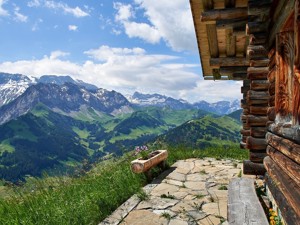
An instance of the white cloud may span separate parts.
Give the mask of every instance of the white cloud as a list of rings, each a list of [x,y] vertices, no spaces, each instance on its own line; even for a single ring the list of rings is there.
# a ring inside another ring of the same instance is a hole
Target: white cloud
[[[74,63],[62,58],[70,54],[59,50],[51,53],[50,56],[45,56],[40,59],[0,63],[0,71],[12,73],[19,73],[37,76],[45,74],[52,74],[63,75],[70,74],[75,78],[80,79],[106,89],[119,91],[124,94],[131,93],[134,91],[140,91],[146,93],[152,93],[156,92],[173,97],[186,99],[192,102],[203,100],[212,102],[227,99],[236,99],[240,98],[240,90],[241,82],[236,82],[222,81],[218,82],[201,80],[199,75],[190,71],[197,65],[176,63],[179,58],[171,55],[162,55],[148,54],[144,49],[138,48],[114,48],[107,46],[100,46],[99,48],[86,51],[85,54],[91,59],[81,64]],[[223,93],[226,89],[226,94]],[[93,61],[98,60],[98,62]]]
[[[132,6],[130,5],[126,5],[119,2],[114,2],[116,3],[113,3],[114,8],[118,11],[116,15],[115,16],[115,20],[118,21],[126,21],[135,15],[133,13]]]
[[[77,31],[78,29],[79,28],[75,25],[69,25],[68,28],[70,31]]]
[[[160,0],[158,5],[157,1],[149,0],[135,0],[136,7],[133,9],[137,10],[142,10],[144,14],[144,21],[146,18],[147,23],[137,19],[134,20],[132,17],[120,17],[120,15],[125,15],[126,8],[133,8],[133,6],[118,3],[118,7],[115,7],[117,13],[115,17],[117,22],[119,22],[123,25],[126,34],[130,37],[137,37],[142,39],[147,42],[154,44],[159,42],[160,39],[163,39],[169,47],[176,51],[196,51],[197,47],[192,16],[190,8],[189,1],[183,0]],[[149,31],[148,35],[143,34],[145,31]],[[147,37],[150,35],[154,36],[151,38]],[[131,11],[131,15],[135,14]],[[154,34],[150,33],[154,31]]]
[[[27,5],[29,7],[39,7],[41,4],[39,0],[32,0],[28,2]]]
[[[60,51],[61,50],[58,50],[51,52],[49,59],[52,60],[53,60],[63,57],[67,56],[71,53]],[[46,58],[48,57],[46,56],[45,56]]]
[[[49,1],[45,1],[45,7],[56,10],[63,10],[66,14],[70,14],[78,18],[83,17],[89,16],[89,13],[88,13],[77,6],[74,8],[71,7],[66,4],[61,2]]]
[[[8,11],[3,8],[3,5],[8,1],[4,0],[0,0],[0,16],[8,16],[9,15]]]
[[[14,20],[20,22],[27,22],[28,18],[28,16],[26,16],[20,13],[20,8],[16,6],[14,9],[14,16],[15,14]]]
[[[160,33],[156,28],[145,23],[128,22],[124,22],[125,31],[129,38],[137,37],[142,39],[149,43],[154,44],[159,43],[161,37]]]

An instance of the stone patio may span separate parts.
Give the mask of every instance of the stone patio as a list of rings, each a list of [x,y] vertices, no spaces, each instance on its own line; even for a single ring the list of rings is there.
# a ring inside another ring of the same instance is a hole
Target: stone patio
[[[141,200],[135,195],[133,196],[116,210],[113,214],[100,223],[100,225],[115,225],[119,224],[124,225],[209,225],[228,224],[226,220],[227,216],[227,190],[228,184],[231,178],[239,176],[241,172],[242,163],[232,160],[218,160],[210,158],[203,159],[190,159],[177,161],[169,170],[164,172],[161,176],[148,185],[143,188],[149,199]]]

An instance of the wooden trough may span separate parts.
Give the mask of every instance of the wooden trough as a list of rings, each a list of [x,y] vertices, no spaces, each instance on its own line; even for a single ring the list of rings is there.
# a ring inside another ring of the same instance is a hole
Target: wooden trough
[[[168,154],[167,150],[157,150],[149,154],[149,158],[147,159],[143,159],[142,157],[132,161],[131,164],[131,168],[132,172],[137,173],[141,173],[149,171],[151,168],[161,163],[164,163],[168,156]]]

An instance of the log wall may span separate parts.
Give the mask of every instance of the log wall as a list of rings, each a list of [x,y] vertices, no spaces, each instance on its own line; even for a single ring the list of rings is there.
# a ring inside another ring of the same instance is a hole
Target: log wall
[[[248,21],[246,29],[246,32],[249,36],[249,44],[247,48],[247,57],[250,63],[247,69],[247,77],[242,88],[243,98],[242,102],[243,112],[242,120],[243,122],[243,128],[241,131],[242,137],[241,147],[248,149],[250,153],[250,161],[244,161],[244,174],[263,175],[265,171],[263,164],[263,160],[266,155],[266,150],[267,144],[265,139],[266,131],[267,131],[266,127],[269,122],[268,112],[269,102],[269,91],[270,84],[268,79],[269,69],[269,62],[268,51],[266,47],[266,40],[268,24],[268,16],[270,8],[270,2],[264,2],[262,7],[262,1],[248,1]]]
[[[299,55],[300,50],[299,46],[300,34],[299,0],[284,0],[280,1],[273,1],[271,8],[269,30],[268,45],[269,71],[267,77],[269,83],[268,92],[270,97],[268,103],[267,115],[268,119],[266,140],[267,148],[267,156],[264,160],[264,164],[267,172],[266,179],[268,189],[278,208],[279,208],[284,220],[287,225],[299,224],[300,212],[300,131],[299,123],[300,113],[300,87],[299,70],[300,66]]]

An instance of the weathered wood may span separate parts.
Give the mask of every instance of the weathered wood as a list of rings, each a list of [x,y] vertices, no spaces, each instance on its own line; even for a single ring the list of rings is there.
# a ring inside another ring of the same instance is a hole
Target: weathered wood
[[[218,57],[219,57],[218,41],[217,36],[216,25],[214,24],[207,24],[206,27],[207,34],[209,45],[210,53],[211,57],[217,58]]]
[[[225,6],[226,8],[230,8],[235,7],[235,0],[225,0]]]
[[[202,0],[203,4],[203,8],[206,10],[208,10],[213,9],[214,5],[214,4],[213,0]]]
[[[243,80],[243,86],[246,87],[250,87],[250,82],[252,81],[248,80]]]
[[[297,144],[289,140],[278,136],[269,132],[266,135],[266,139],[269,145],[281,152],[288,157],[292,159],[299,164],[300,164],[300,145]]]
[[[264,99],[248,99],[248,104],[249,106],[253,105],[268,106],[268,100]]]
[[[247,108],[245,109],[243,109],[243,113],[244,115],[248,115],[249,113],[249,109]]]
[[[230,80],[242,80],[247,79],[247,73],[234,73],[230,76],[228,76]]]
[[[270,84],[268,90],[270,95],[275,95],[275,82],[271,83]]]
[[[276,69],[274,66],[274,68],[270,70],[267,77],[270,83],[274,83],[275,81],[276,73]]]
[[[267,115],[268,107],[266,106],[250,106],[250,114],[255,115]]]
[[[264,164],[267,171],[269,175],[278,187],[278,188],[283,194],[287,200],[287,204],[291,206],[291,208],[293,208],[299,220],[300,216],[300,203],[299,205],[300,199],[300,188],[292,178],[288,176],[284,169],[283,171],[269,156],[264,159]]]
[[[282,32],[277,35],[276,42],[276,62],[277,68],[275,89],[276,91],[275,104],[275,108],[276,114],[278,114],[282,117],[286,117],[292,110],[292,99],[293,97],[291,92],[292,90],[292,84],[293,80],[292,78],[293,68],[292,68],[294,56],[294,35],[292,31],[288,31],[286,32]]]
[[[251,134],[250,129],[246,130],[245,129],[241,129],[240,133],[245,136],[250,136]]]
[[[266,32],[268,27],[268,23],[264,22],[258,22],[254,21],[256,22],[248,22],[246,26],[246,34],[249,35],[255,33],[259,33]]]
[[[267,37],[267,33],[263,33],[265,32],[261,33],[251,34],[249,36],[249,44],[252,45],[264,45],[266,43]]]
[[[266,80],[267,78],[268,73],[269,75],[269,67],[248,67],[247,71],[248,77],[248,79],[252,80],[256,79],[257,80]]]
[[[226,55],[229,57],[234,57],[236,54],[236,35],[234,35],[232,29],[226,29],[225,33],[226,37],[225,36],[226,40]],[[241,66],[245,66],[243,63]],[[240,66],[238,65],[233,65],[236,66]],[[249,63],[246,64],[246,65],[247,66]]]
[[[243,130],[244,129],[250,129],[252,127],[250,125],[246,123],[242,123]]]
[[[286,1],[280,1],[280,2],[285,4],[282,8],[278,6],[277,9],[281,11],[278,12],[278,17],[277,19],[275,14],[273,20],[273,25],[270,32],[268,40],[268,44],[269,48],[272,47],[273,44],[275,40],[276,35],[280,30],[282,28],[283,24],[285,24],[289,17],[295,5],[295,0],[290,0]]]
[[[270,121],[274,121],[276,117],[275,108],[273,107],[268,107],[267,114],[268,118]]]
[[[252,67],[265,67],[269,65],[270,60],[267,58],[263,58],[265,59],[260,59],[252,60],[254,59],[250,60],[249,66],[250,65]]]
[[[200,18],[201,22],[212,21],[228,19],[234,19],[243,18],[247,18],[248,16],[248,10],[246,7],[243,7],[239,8],[234,8],[216,9],[209,10],[202,12],[202,13]]]
[[[246,86],[242,86],[241,89],[241,93],[247,93],[250,89],[250,87],[248,86],[244,87]]]
[[[228,193],[228,221],[230,225],[239,225],[243,224],[248,225],[252,224],[267,225],[269,224],[266,217],[262,207],[257,196],[254,185],[254,179],[246,178],[233,178],[229,184]]]
[[[149,170],[153,167],[157,165],[168,158],[168,154],[167,150],[157,150],[152,154],[156,153],[154,156],[148,159],[144,159],[140,158],[132,161],[131,164],[131,170],[135,173],[141,173],[145,172]],[[151,154],[153,153],[149,153]]]
[[[235,66],[231,66],[233,67],[221,67],[220,69],[220,73],[222,76],[226,76],[230,75],[229,76],[235,73],[237,74],[239,73],[244,74],[242,73],[247,73],[247,67],[243,66],[241,67]]]
[[[269,106],[271,107],[275,106],[275,95],[271,96],[270,97],[268,103]]]
[[[225,66],[225,67],[228,66],[228,67],[235,66],[247,66],[249,65],[249,61],[245,58],[239,57],[221,57],[219,58],[211,58],[210,61],[210,65],[213,66],[220,66],[218,67]]]
[[[244,160],[243,163],[243,173],[247,175],[264,175],[266,171],[266,170],[263,164],[261,163],[254,163],[249,160]]]
[[[259,138],[247,137],[246,143],[246,147],[249,149],[254,150],[252,151],[259,150],[265,150],[267,146],[267,143],[265,138]]]
[[[267,121],[268,121],[268,120],[267,116],[260,116],[248,115],[247,118],[247,124],[249,124],[251,126],[265,126]]]
[[[265,138],[265,136],[267,132],[267,128],[265,127],[251,127],[250,131],[250,135],[253,137],[258,138]]]
[[[267,153],[278,166],[281,167],[281,170],[284,170],[296,183],[299,187],[300,189],[300,165],[295,162],[291,159],[286,156],[279,151],[269,145],[267,148]]]
[[[253,59],[267,58],[268,53],[265,47],[261,45],[249,45],[247,49],[247,54],[250,60]]]
[[[269,100],[269,92],[267,91],[257,91],[249,90],[247,94],[247,98],[249,101],[252,100]]]
[[[267,153],[266,152],[262,152],[252,151],[250,149],[250,154],[249,158],[251,162],[258,163],[263,163],[263,159],[267,156]]]
[[[261,1],[249,1],[248,4],[248,15],[253,15],[258,16],[262,19],[261,20],[265,19],[269,17],[269,14],[271,2],[269,1],[263,1],[259,0]]]
[[[269,86],[270,84],[268,80],[252,80],[250,86],[251,90],[258,91],[265,91],[269,89]]]
[[[287,224],[299,224],[299,218],[294,210],[290,205],[287,199],[279,188],[277,184],[277,181],[272,180],[272,179],[267,173],[265,177],[266,183],[267,186],[275,200],[279,208],[284,219]]]
[[[245,30],[245,27],[248,21],[248,19],[231,19],[229,20],[218,20],[216,21],[216,25],[218,29],[235,29],[243,27]]]

